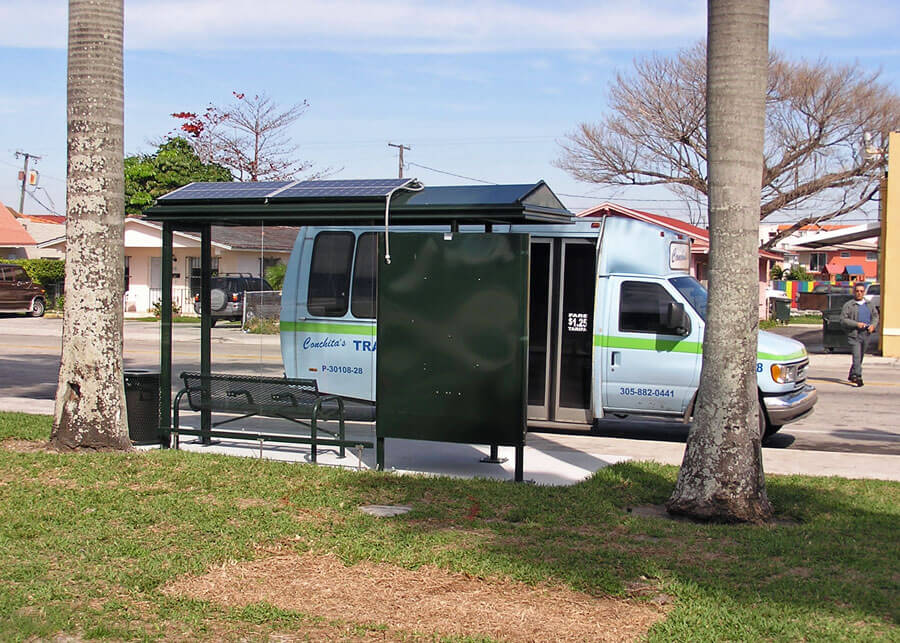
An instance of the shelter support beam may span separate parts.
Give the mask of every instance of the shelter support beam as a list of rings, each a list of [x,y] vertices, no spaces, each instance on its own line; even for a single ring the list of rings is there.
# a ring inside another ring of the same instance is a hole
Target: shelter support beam
[[[171,390],[172,368],[172,295],[173,261],[173,232],[171,223],[163,223],[161,245],[161,279],[162,289],[161,298],[160,339],[159,424],[158,426],[161,442],[164,447],[168,446],[171,427],[171,415],[172,403]]]
[[[207,378],[211,373],[211,225],[203,225],[201,229],[201,342],[200,373]],[[201,443],[205,445],[211,444],[211,413],[209,401],[209,392],[208,388],[203,391],[202,398],[203,402],[201,414]]]

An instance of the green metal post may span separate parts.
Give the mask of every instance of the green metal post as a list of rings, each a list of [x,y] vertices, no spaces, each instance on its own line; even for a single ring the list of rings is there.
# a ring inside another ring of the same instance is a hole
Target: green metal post
[[[211,373],[211,225],[203,225],[201,229],[201,344],[200,371],[202,375],[207,376]],[[204,379],[205,385],[202,393],[201,430],[201,443],[205,445],[211,444],[211,438],[209,433],[211,429],[211,420],[209,383],[209,379]]]
[[[172,368],[172,296],[173,236],[172,225],[164,222],[162,230],[161,285],[162,283],[160,330],[161,343],[160,348],[159,417],[158,429],[163,448],[168,447],[172,422],[171,414],[172,400],[171,388]]]

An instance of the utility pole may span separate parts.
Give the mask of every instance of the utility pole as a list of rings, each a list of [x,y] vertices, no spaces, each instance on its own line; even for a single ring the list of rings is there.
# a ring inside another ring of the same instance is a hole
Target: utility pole
[[[24,156],[24,165],[22,177],[19,208],[19,212],[23,213],[26,184],[28,177],[28,170],[29,160],[32,159],[38,160],[42,157],[19,151],[16,151],[15,155],[17,159]]]
[[[399,159],[398,161],[399,165],[398,178],[403,178],[403,156],[404,150],[411,150],[411,147],[398,144],[388,143],[388,146],[398,148],[399,152]]]

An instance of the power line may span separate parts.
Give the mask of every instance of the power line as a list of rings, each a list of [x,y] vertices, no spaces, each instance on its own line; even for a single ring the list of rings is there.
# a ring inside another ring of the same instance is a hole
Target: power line
[[[487,184],[494,185],[498,185],[498,183],[494,182],[458,174],[442,170],[419,164],[410,162],[408,165],[422,168],[431,171],[455,177]]]

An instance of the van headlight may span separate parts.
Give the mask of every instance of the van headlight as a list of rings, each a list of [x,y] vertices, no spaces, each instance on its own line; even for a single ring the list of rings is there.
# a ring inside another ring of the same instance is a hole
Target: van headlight
[[[786,383],[792,383],[797,381],[801,365],[799,364],[773,364],[770,369],[772,378],[775,382],[783,384]]]

